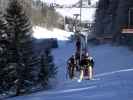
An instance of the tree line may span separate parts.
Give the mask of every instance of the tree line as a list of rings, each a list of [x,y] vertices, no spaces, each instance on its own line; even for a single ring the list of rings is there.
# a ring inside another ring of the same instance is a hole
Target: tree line
[[[132,27],[128,25],[129,19],[129,9],[133,7],[133,1],[131,0],[99,0],[99,3],[97,8],[95,18],[96,16],[95,23],[96,23],[95,26],[95,32],[96,36],[108,35],[112,35],[113,36],[113,40],[119,42],[118,36],[119,37],[121,36],[119,36],[123,27]],[[133,20],[131,17],[131,22],[133,22]]]
[[[10,0],[10,2],[8,2],[8,5],[4,12],[5,13],[0,12],[0,94],[8,94],[13,93],[11,94],[19,95],[23,93],[31,92],[33,89],[39,87],[41,90],[41,88],[45,88],[48,86],[50,78],[51,78],[55,77],[56,73],[56,68],[53,62],[53,59],[49,49],[48,51],[48,49],[41,52],[40,55],[36,55],[34,49],[34,44],[32,34],[33,33],[32,28],[33,25],[29,16],[25,11],[24,9],[25,9],[21,0]]]
[[[40,0],[33,0],[32,3],[32,19],[34,22],[34,24],[45,26],[45,27],[50,28],[54,27],[63,28],[64,26],[63,27],[64,20],[62,16],[57,12],[56,11],[55,9],[44,2],[43,2]]]
[[[64,26],[64,20],[62,16],[57,12],[56,11],[53,7],[51,7],[47,4],[41,0],[18,0],[22,2],[23,6],[23,7],[25,10],[27,14],[28,15],[30,16],[33,24],[36,25],[42,26],[47,28],[51,28],[55,27],[62,28],[63,30]],[[4,9],[7,5],[10,0],[0,0],[0,2],[3,2],[0,4],[2,9]]]

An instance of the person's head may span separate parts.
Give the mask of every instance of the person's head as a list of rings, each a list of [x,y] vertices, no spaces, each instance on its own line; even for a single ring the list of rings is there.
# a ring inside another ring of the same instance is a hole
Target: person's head
[[[75,58],[75,54],[72,54],[71,58]]]
[[[88,57],[89,55],[88,51],[87,53],[86,51],[85,56]]]

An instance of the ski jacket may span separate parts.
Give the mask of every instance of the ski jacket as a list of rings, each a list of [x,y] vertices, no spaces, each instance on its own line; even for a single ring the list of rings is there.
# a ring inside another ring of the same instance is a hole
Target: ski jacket
[[[93,67],[94,65],[94,60],[89,58],[90,57],[84,57],[80,62],[80,66],[85,67],[83,66],[88,66],[89,68],[89,66]]]
[[[76,60],[75,59],[71,57],[70,59],[69,57],[68,63],[71,64],[75,65],[76,64]]]

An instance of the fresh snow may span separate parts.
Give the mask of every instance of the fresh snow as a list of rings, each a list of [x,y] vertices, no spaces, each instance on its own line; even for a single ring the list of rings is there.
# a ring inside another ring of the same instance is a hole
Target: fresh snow
[[[33,32],[34,30],[33,37],[35,37],[37,39],[50,38],[57,38],[59,40],[69,40],[67,39],[71,36],[70,35],[74,34],[71,32],[67,32],[63,30],[56,28],[54,28],[50,30],[47,29],[39,26],[35,26],[34,28],[33,26]]]
[[[58,39],[59,44],[59,48],[53,50],[52,55],[53,53],[54,58],[54,62],[58,68],[57,81],[56,85],[53,89],[35,93],[28,95],[11,98],[7,99],[8,100],[70,100],[68,99],[75,100],[132,100],[133,96],[133,59],[133,52],[128,49],[128,48],[120,46],[114,46],[107,44],[96,46],[89,46],[88,49],[90,55],[94,57],[95,62],[94,71],[94,80],[83,80],[82,82],[78,83],[77,81],[79,77],[77,73],[77,79],[71,80],[67,78],[66,77],[66,62],[69,57],[75,52],[74,45],[75,47],[75,43],[71,43],[65,40],[60,40],[60,35],[58,35],[59,41]]]

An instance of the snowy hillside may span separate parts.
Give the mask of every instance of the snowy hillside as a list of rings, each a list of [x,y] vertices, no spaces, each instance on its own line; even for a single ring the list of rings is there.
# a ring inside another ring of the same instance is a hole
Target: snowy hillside
[[[95,64],[94,71],[95,73],[94,80],[88,81],[90,80],[84,80],[80,83],[79,83],[75,80],[66,79],[66,61],[74,52],[74,43],[69,43],[66,41],[59,41],[61,42],[59,48],[54,50],[53,52],[54,60],[55,63],[58,68],[58,72],[57,79],[58,83],[57,83],[55,88],[50,90],[36,93],[27,96],[23,96],[7,99],[8,100],[58,100],[69,100],[67,99],[76,100],[132,100],[133,96],[133,77],[132,79],[133,73],[133,60],[132,62],[133,56],[133,52],[129,51],[127,48],[123,47],[117,47],[109,45],[108,44],[104,45],[89,47],[89,53],[93,56],[95,60]]]
[[[37,39],[50,38],[57,38],[59,40],[68,40],[68,38],[74,33],[70,32],[67,32],[63,30],[56,28],[52,28],[54,29],[49,30],[45,28],[37,26],[36,26],[34,27],[33,28],[34,33],[33,36],[34,37]]]

